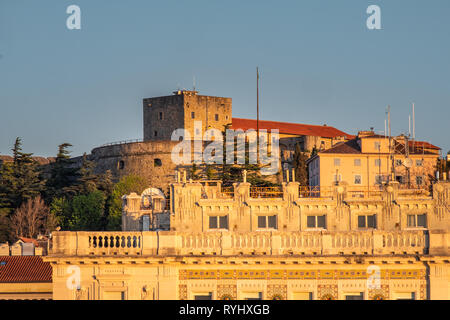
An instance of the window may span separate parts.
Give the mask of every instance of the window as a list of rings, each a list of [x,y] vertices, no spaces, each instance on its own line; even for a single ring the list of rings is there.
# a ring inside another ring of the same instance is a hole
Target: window
[[[326,229],[326,216],[324,215],[314,215],[310,216],[307,216],[307,227],[310,228],[321,228]]]
[[[418,186],[423,185],[423,176],[416,176],[416,183]]]
[[[376,228],[376,216],[375,214],[373,215],[359,215],[358,218],[358,228]]]
[[[335,158],[334,161],[334,166],[340,166],[340,158]]]
[[[247,292],[242,295],[244,296],[243,300],[262,300],[263,296],[263,293],[261,292]]]
[[[154,131],[154,137],[157,137],[158,133],[157,131]]]
[[[121,160],[120,162],[119,160],[118,166],[119,170],[123,170],[125,165],[124,163],[125,162]]]
[[[191,118],[194,119],[195,119],[195,112],[191,112]]]
[[[210,292],[211,293],[207,293],[201,294],[203,293],[195,294],[194,296],[194,300],[212,300],[212,293]]]
[[[402,160],[401,159],[397,159],[396,161],[395,159],[395,165],[397,166],[401,166],[402,164]]]
[[[149,231],[150,229],[150,219],[149,215],[143,215],[142,218],[142,231]]]
[[[402,184],[404,180],[403,176],[397,175],[396,177],[396,181],[400,183],[401,184]]]
[[[219,121],[219,115],[217,114],[215,114],[215,121]]]
[[[345,294],[345,300],[364,300],[364,299],[362,291],[361,293],[355,293]]]
[[[162,162],[161,159],[156,158],[155,160],[154,158],[154,167],[160,167],[162,166]]]
[[[159,112],[159,120],[163,120],[163,112]]]
[[[423,161],[421,158],[420,160],[416,160],[416,166],[421,167],[423,166]]]
[[[360,185],[362,184],[362,180],[361,175],[355,175],[354,178],[354,184],[356,185]]]
[[[426,214],[410,214],[412,215],[407,215],[407,226],[410,227],[421,227],[426,228],[427,221]]]
[[[262,229],[264,228],[268,228],[277,229],[277,217],[276,215],[272,215],[270,216],[258,216],[258,228]]]
[[[361,159],[354,159],[354,166],[361,166]]]
[[[313,300],[313,293],[311,292],[294,292],[292,295],[293,300]]]
[[[383,175],[376,175],[375,178],[375,183],[378,184],[382,184],[383,182]]]
[[[212,229],[228,229],[228,215],[224,216],[210,216],[209,219],[209,228]]]
[[[374,142],[374,146],[376,150],[380,150],[381,146],[380,147],[380,142]]]
[[[394,300],[415,300],[415,292],[394,292],[393,296]]]

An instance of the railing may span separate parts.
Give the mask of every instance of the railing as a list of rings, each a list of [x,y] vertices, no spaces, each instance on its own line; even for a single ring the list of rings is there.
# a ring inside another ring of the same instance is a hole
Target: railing
[[[360,186],[356,187],[347,187],[347,197],[350,198],[366,198],[377,197],[381,197],[384,191],[381,186],[368,186],[366,187]]]
[[[89,235],[80,239],[85,247],[87,239],[87,248],[85,248],[89,254],[107,255],[116,254],[122,254],[139,255],[142,248],[142,237],[141,233],[137,232],[89,232]]]
[[[426,231],[416,230],[408,230],[395,232],[372,230],[364,231],[333,232],[323,231],[304,231],[292,232],[272,231],[250,232],[211,232],[197,233],[169,232],[165,231],[159,232],[54,232],[50,255],[73,255],[84,256],[93,255],[97,256],[134,255],[154,256],[159,255],[220,255],[224,256],[241,255],[348,255],[356,254],[361,255],[370,254],[388,255],[395,254],[424,254],[429,251]]]
[[[253,198],[282,198],[283,196],[283,192],[282,188],[277,186],[278,187],[250,187],[250,197]]]
[[[396,252],[411,253],[421,252],[426,246],[426,234],[422,231],[409,231],[407,232],[396,232],[388,233],[383,235],[383,248],[385,248],[392,253]]]
[[[99,147],[103,147],[110,146],[126,144],[131,143],[143,142],[145,140],[141,139],[128,139],[130,140],[126,140],[114,142],[104,144]]]
[[[299,186],[299,197],[302,198],[328,198],[333,196],[334,191],[333,187],[313,186]]]
[[[230,198],[230,199],[234,197],[234,187],[222,187],[221,190],[221,195],[225,198]]]

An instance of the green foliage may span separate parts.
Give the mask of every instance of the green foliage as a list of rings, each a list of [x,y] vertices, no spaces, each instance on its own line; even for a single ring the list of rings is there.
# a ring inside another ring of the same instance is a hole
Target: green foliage
[[[72,214],[72,212],[71,201],[63,197],[59,197],[61,198],[53,198],[51,203],[50,206],[50,212],[53,216],[55,219],[56,224],[57,224],[64,230],[70,230],[70,222]]]
[[[293,166],[295,170],[295,177],[296,181],[300,183],[301,186],[307,186],[308,184],[308,169],[307,165],[308,155],[306,152],[302,152],[299,144],[296,144],[295,151],[293,159]]]
[[[48,180],[46,186],[46,198],[47,202],[51,202],[51,199],[62,197],[71,197],[77,194],[78,190],[76,185],[79,177],[78,169],[74,167],[74,163],[70,158],[70,153],[67,149],[72,146],[70,143],[64,143],[58,146],[58,153],[55,162],[51,166],[50,178]]]
[[[79,230],[90,231],[96,231],[102,229],[102,218],[104,213],[105,201],[105,196],[102,192],[97,190],[85,195],[79,195],[75,196],[72,200],[71,207],[72,214],[69,220],[69,229],[75,231]]]
[[[12,150],[13,154],[13,163],[3,163],[0,169],[0,239],[4,239],[9,237],[8,231],[9,227],[8,221],[13,212],[25,202],[40,195],[44,187],[44,182],[42,178],[37,163],[31,158],[32,154],[22,152],[22,140],[18,137],[15,141],[14,146]]]
[[[84,154],[82,160],[82,165],[79,170],[78,173],[79,178],[77,179],[77,183],[75,187],[78,194],[88,194],[97,190],[98,176],[94,174],[94,169],[95,165],[93,161],[88,160],[86,154]]]
[[[122,201],[122,196],[134,192],[140,195],[148,186],[147,181],[143,178],[138,176],[131,175],[124,177],[113,187],[111,196],[109,200],[109,207],[107,221],[107,230],[121,230]]]

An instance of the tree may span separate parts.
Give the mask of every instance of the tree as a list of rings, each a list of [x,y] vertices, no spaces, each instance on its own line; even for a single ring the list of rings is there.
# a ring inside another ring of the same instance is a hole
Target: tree
[[[293,166],[295,170],[295,175],[296,181],[300,183],[301,186],[307,186],[308,184],[308,169],[307,164],[308,156],[306,152],[302,152],[299,144],[296,144],[295,149],[293,160]]]
[[[11,234],[17,238],[22,237],[35,238],[39,234],[49,232],[47,222],[53,219],[50,215],[49,209],[41,198],[42,197],[38,196],[32,199],[29,199],[20,206],[11,217],[10,227],[11,227]]]
[[[70,225],[72,214],[72,209],[71,200],[64,197],[60,197],[58,198],[53,198],[50,207],[50,211],[52,215],[55,219],[60,227],[64,230],[70,230],[71,224]]]
[[[76,189],[78,194],[88,194],[98,189],[97,188],[98,180],[99,176],[95,175],[94,172],[95,163],[87,159],[86,153],[83,153],[82,164],[78,172],[78,177],[76,185]]]
[[[13,164],[4,164],[1,176],[3,183],[3,191],[7,193],[7,201],[9,201],[10,208],[16,209],[25,201],[39,195],[43,189],[43,182],[40,178],[40,173],[37,167],[37,163],[32,158],[32,153],[22,153],[22,140],[17,136],[13,149]]]
[[[10,219],[15,210],[28,200],[33,198],[39,195],[43,189],[44,182],[40,175],[40,171],[36,162],[32,159],[31,154],[22,152],[22,140],[18,137],[15,141],[14,146],[12,150],[13,154],[13,162],[2,164],[0,168],[0,241],[8,240],[11,235],[9,231],[10,225]]]
[[[86,231],[97,231],[102,229],[102,217],[104,213],[105,202],[105,198],[104,194],[100,191],[96,190],[86,195],[78,195],[74,197],[71,202],[72,206],[72,215],[69,220],[69,224],[70,230],[77,231],[81,230]]]
[[[74,162],[70,158],[70,153],[67,149],[72,146],[70,143],[64,143],[58,146],[58,153],[55,162],[51,166],[50,177],[47,181],[46,187],[47,191],[46,193],[47,203],[51,202],[51,199],[64,196],[71,197],[77,194],[78,188],[77,190],[76,184],[79,177],[78,169],[74,166]]]
[[[138,176],[130,175],[124,177],[114,186],[111,197],[110,201],[110,205],[107,218],[108,222],[107,226],[109,230],[121,230],[122,203],[122,196],[129,194],[133,192],[140,194],[148,187],[148,182],[143,178]]]

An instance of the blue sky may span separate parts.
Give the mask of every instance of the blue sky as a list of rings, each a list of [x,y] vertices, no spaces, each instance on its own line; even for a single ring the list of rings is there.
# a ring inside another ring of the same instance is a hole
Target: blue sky
[[[115,0],[42,0],[38,1],[0,0],[0,154],[9,154],[15,137],[22,136],[25,151],[44,156],[54,156],[59,143],[71,142],[74,157],[102,144],[120,140],[142,138],[142,98],[169,94],[178,87],[191,89],[194,75],[200,94],[233,97],[233,117],[256,118],[255,68],[260,67],[260,118],[268,120],[331,125],[349,133],[374,127],[376,131],[384,131],[385,107],[391,104],[392,134],[407,133],[412,101],[416,106],[416,137],[442,147],[444,154],[450,149],[449,128],[450,110],[450,0],[400,0],[394,1],[366,0],[297,0],[293,1],[213,0],[144,0],[121,1]],[[366,8],[371,4],[380,5],[382,30],[367,30],[366,25]],[[66,25],[66,9],[71,3],[81,7],[81,30],[67,30]]]

